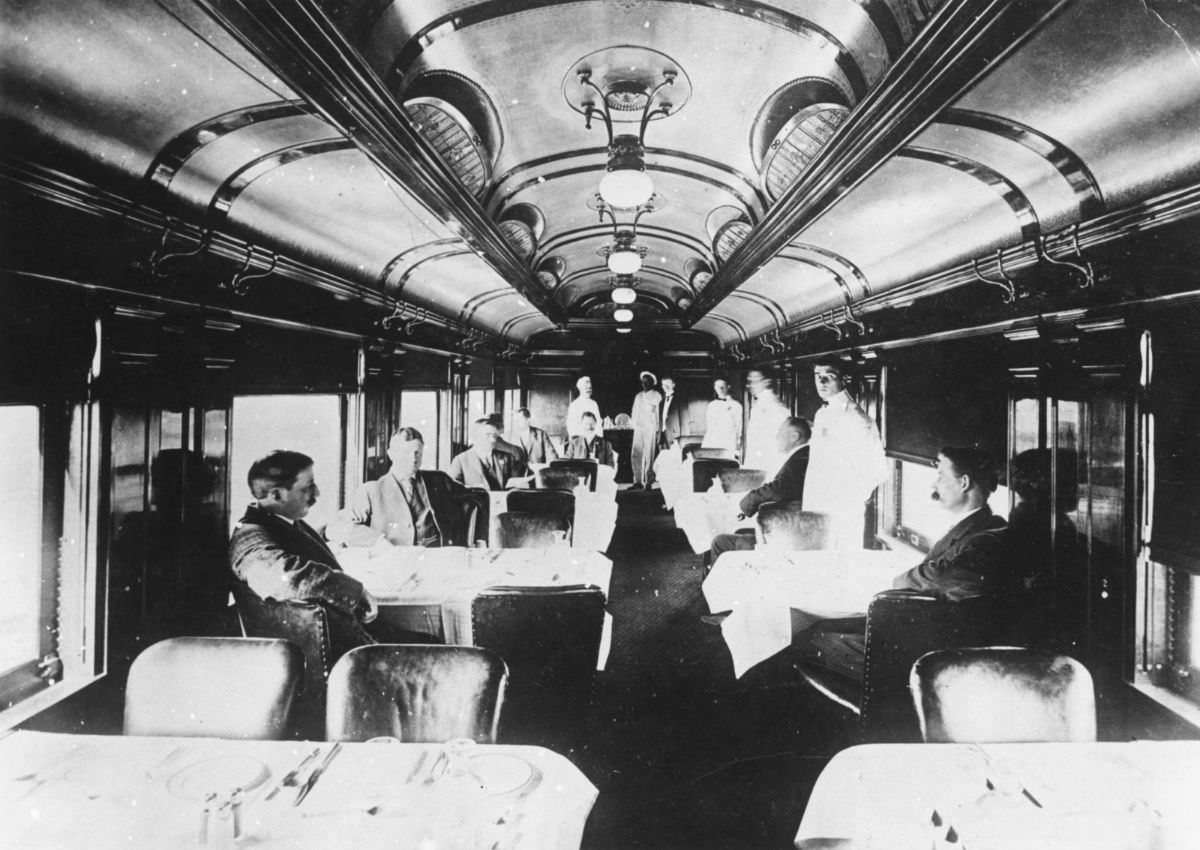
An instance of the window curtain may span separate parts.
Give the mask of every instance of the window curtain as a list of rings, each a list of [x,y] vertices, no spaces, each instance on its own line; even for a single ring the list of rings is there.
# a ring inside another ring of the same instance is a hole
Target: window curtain
[[[888,454],[902,459],[920,462],[935,461],[942,446],[972,446],[988,451],[1002,468],[1007,452],[1007,393],[1008,373],[1004,364],[1003,350],[993,341],[970,340],[890,352],[886,362],[887,379],[884,443]]]
[[[1151,328],[1153,364],[1149,397],[1150,410],[1154,417],[1155,438],[1154,449],[1155,472],[1151,543],[1151,553],[1154,560],[1169,566],[1200,573],[1200,310],[1194,307],[1156,318]]]

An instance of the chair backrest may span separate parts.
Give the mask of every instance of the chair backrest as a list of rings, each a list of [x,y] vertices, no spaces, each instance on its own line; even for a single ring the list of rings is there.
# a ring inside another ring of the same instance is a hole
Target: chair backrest
[[[738,461],[730,459],[714,459],[699,459],[694,461],[692,469],[692,485],[693,492],[705,492],[711,487],[712,479],[717,476],[721,470],[739,469]]]
[[[299,648],[286,640],[230,637],[177,637],[155,643],[137,656],[130,669],[125,693],[124,734],[255,739],[280,739],[287,736],[291,711],[305,665]]]
[[[688,446],[694,445],[698,447],[703,441],[703,435],[688,434],[690,435],[681,435],[676,438],[676,444],[680,447],[682,456],[686,457],[686,451]]]
[[[558,490],[572,492],[581,482],[581,477],[571,470],[551,467],[545,467],[535,472],[535,489]]]
[[[477,539],[486,539],[485,533],[490,527],[489,521],[490,505],[490,492],[483,488],[471,487],[461,503],[461,508],[463,512],[463,526],[465,530],[465,537],[464,544],[471,547]]]
[[[829,517],[825,514],[803,510],[800,501],[774,501],[764,503],[759,506],[756,517],[764,542],[776,549],[799,550],[816,550],[828,548],[830,535]]]
[[[690,456],[696,459],[732,459],[732,453],[728,450],[723,448],[709,447],[704,447],[692,444],[686,447],[682,454],[685,458]]]
[[[583,481],[587,481],[589,491],[596,491],[597,461],[580,458],[578,459],[557,459],[550,461],[550,469],[561,469],[573,472]]]
[[[562,517],[569,525],[573,523],[575,510],[575,493],[558,490],[514,490],[507,493],[506,506],[509,511],[513,511],[548,516]]]
[[[339,660],[330,674],[326,718],[327,739],[359,741],[385,735],[410,743],[442,742],[455,738],[469,738],[481,743],[495,743],[507,679],[506,663],[494,652],[475,647],[425,644],[376,644],[354,648]]]
[[[602,590],[593,586],[562,587],[492,587],[480,593],[471,604],[474,643],[500,654],[509,665],[510,681],[503,728],[504,742],[561,745],[576,741],[586,722],[603,628],[605,599]]]
[[[763,470],[737,468],[719,469],[717,475],[720,479],[723,490],[728,493],[748,492],[762,485],[765,480],[765,474]]]
[[[493,538],[499,548],[541,548],[555,546],[558,542],[555,532],[561,532],[570,540],[571,524],[565,517],[555,514],[537,514],[514,511],[507,511],[497,515],[494,520],[495,528]]]
[[[281,601],[260,598],[240,582],[234,582],[233,592],[237,614],[242,634],[247,637],[283,639],[292,642],[300,649],[304,662],[302,681],[295,711],[296,727],[301,737],[319,735],[324,723],[326,679],[335,657],[328,611],[320,604],[295,600]]]
[[[984,647],[938,650],[922,655],[912,667],[910,683],[924,741],[941,743],[996,742],[1065,742],[1094,741],[1096,737],[1096,713],[1092,676],[1081,663],[1065,655],[1013,647]]]

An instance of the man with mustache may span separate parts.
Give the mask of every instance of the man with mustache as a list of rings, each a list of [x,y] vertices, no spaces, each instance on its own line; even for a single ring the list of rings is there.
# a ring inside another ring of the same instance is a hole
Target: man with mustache
[[[313,458],[298,452],[277,450],[254,462],[248,472],[248,482],[253,500],[234,530],[230,543],[230,561],[235,580],[234,595],[248,594],[259,599],[314,601],[327,609],[332,657],[336,658],[353,647],[375,641],[362,626],[377,617],[377,602],[358,580],[346,574],[318,532],[302,520],[321,494],[313,473]]]

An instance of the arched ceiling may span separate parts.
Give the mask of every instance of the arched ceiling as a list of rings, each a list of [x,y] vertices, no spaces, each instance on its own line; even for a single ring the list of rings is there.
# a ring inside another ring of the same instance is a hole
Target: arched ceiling
[[[66,150],[91,164],[96,179],[203,231],[224,233],[515,345],[552,328],[614,323],[606,255],[619,231],[633,231],[643,256],[633,323],[642,332],[691,326],[728,346],[847,308],[888,291],[1196,183],[1200,173],[1200,14],[1179,4],[1145,0],[1050,0],[1022,3],[919,0],[578,0],[339,0],[157,0],[136,5],[110,0],[6,2],[1,77],[5,147],[21,152]],[[595,194],[609,158],[604,116],[582,114],[599,97],[580,72],[613,104],[614,133],[637,133],[640,103],[649,97],[643,160],[656,192],[647,209],[599,210]]]

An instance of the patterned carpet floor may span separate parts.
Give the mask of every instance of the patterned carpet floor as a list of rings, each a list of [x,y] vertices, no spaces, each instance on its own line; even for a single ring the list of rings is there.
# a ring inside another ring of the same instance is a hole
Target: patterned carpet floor
[[[584,837],[584,850],[635,848],[788,848],[791,844],[812,784],[831,754],[845,745],[845,730],[805,685],[797,683],[784,665],[766,664],[735,681],[719,628],[699,621],[707,611],[700,589],[705,571],[664,508],[658,491],[621,492],[617,535],[608,553],[614,564],[608,609],[614,618],[613,645],[606,671],[600,674],[586,744],[571,756],[601,791]]]

